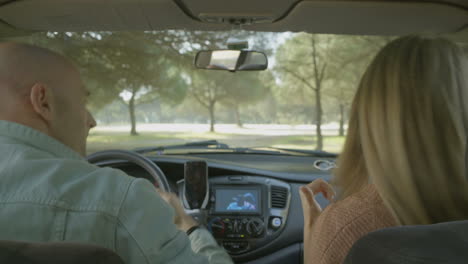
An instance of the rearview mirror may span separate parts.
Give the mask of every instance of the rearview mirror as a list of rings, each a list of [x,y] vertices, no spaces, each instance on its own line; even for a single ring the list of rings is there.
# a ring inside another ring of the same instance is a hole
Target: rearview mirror
[[[195,58],[195,66],[200,69],[219,70],[224,70],[233,72],[238,71],[259,71],[267,69],[268,65],[268,61],[265,54],[261,52],[248,50],[209,50],[205,51],[199,51]]]

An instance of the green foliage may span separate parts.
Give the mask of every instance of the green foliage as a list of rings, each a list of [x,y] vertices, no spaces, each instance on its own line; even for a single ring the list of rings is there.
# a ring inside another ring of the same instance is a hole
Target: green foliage
[[[271,72],[266,71],[260,72],[241,72],[232,73],[228,78],[225,88],[227,92],[228,96],[224,99],[224,103],[230,105],[246,105],[254,103],[264,98],[269,91],[269,87],[267,85],[266,79],[271,78]]]

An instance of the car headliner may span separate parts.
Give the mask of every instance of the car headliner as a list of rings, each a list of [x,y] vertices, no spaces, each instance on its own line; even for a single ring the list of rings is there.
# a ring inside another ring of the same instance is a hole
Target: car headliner
[[[0,34],[4,37],[26,34],[32,31],[100,31],[177,29],[196,30],[228,30],[239,27],[229,24],[233,21],[238,22],[247,21],[247,25],[241,27],[246,30],[282,32],[287,31],[298,32],[373,35],[400,35],[418,32],[447,33],[461,31],[468,23],[468,2],[464,0],[410,1],[380,0],[340,0],[306,0],[302,1],[292,0],[202,0],[195,1],[185,0],[21,0],[0,0]]]

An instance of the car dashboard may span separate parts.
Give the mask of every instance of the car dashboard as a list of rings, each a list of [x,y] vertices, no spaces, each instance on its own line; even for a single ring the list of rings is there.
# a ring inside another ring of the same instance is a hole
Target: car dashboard
[[[209,200],[203,215],[204,223],[219,244],[227,250],[236,263],[302,263],[303,245],[303,216],[299,193],[299,187],[317,178],[330,179],[330,171],[314,165],[323,162],[334,164],[334,158],[318,158],[307,156],[244,154],[205,154],[146,156],[160,167],[166,176],[172,191],[181,195],[184,187],[184,165],[187,161],[202,160],[208,164]],[[138,166],[125,161],[111,160],[97,164],[103,166],[109,166],[123,171],[132,176],[151,180],[151,176],[143,169]],[[234,204],[236,195],[251,196],[255,202],[253,207],[246,209],[229,210]],[[328,202],[319,194],[316,199],[323,209]]]

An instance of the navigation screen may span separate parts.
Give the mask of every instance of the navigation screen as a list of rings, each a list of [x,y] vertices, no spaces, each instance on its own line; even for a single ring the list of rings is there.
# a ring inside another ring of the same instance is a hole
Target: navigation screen
[[[260,212],[260,206],[261,204],[259,200],[260,197],[258,189],[231,189],[217,188],[216,191],[216,202],[215,211],[218,212],[228,213],[231,212],[245,212],[256,213]]]

